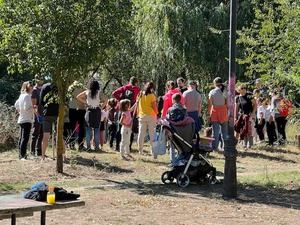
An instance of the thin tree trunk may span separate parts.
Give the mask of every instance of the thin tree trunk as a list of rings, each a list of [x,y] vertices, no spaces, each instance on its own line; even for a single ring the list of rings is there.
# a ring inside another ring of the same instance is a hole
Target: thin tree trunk
[[[57,124],[57,144],[56,148],[57,152],[57,162],[56,169],[58,173],[63,173],[63,154],[65,153],[65,149],[63,137],[64,118],[65,108],[65,106],[63,102],[60,102],[59,105],[59,112]],[[60,96],[60,98],[65,98],[61,96]]]

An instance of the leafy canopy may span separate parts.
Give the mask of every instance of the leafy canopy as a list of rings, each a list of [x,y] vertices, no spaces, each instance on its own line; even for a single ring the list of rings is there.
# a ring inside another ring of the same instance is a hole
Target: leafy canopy
[[[11,72],[20,71],[24,71],[39,72],[51,75],[54,80],[58,79],[69,84],[98,59],[100,55],[113,46],[117,36],[122,29],[123,22],[122,16],[129,1],[107,0],[3,0],[0,8],[1,48],[4,53],[5,57],[9,60]]]
[[[252,0],[252,5],[255,11],[255,18],[251,26],[242,30],[238,41],[240,45],[245,47],[244,56],[240,59],[239,63],[246,65],[246,75],[253,78],[262,77],[271,87],[275,87],[278,85],[285,86],[289,91],[290,97],[295,98],[300,96],[300,60],[298,56],[300,49],[299,45],[300,41],[300,3],[296,1],[286,0],[270,0],[266,1]]]

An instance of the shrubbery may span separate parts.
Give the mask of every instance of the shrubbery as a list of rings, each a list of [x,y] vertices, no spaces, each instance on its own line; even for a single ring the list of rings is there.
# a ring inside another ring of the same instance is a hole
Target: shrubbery
[[[15,108],[3,102],[0,102],[0,151],[6,149],[10,149],[16,147],[19,135],[19,128],[17,122],[17,114]]]

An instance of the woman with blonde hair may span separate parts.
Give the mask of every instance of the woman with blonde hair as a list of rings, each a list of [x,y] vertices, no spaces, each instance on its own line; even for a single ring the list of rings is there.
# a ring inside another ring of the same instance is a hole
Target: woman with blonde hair
[[[25,160],[27,156],[26,151],[27,153],[27,145],[29,140],[31,127],[33,122],[34,122],[34,110],[31,98],[31,94],[33,89],[33,86],[31,82],[27,81],[22,84],[21,93],[18,99],[15,103],[15,107],[19,114],[18,121],[19,126],[20,124],[20,132],[19,145],[18,143],[19,149],[19,159],[21,160]]]

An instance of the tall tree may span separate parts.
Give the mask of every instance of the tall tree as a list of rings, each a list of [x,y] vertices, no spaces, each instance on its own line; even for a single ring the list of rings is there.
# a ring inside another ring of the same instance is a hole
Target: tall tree
[[[252,0],[252,6],[255,12],[255,18],[252,24],[248,27],[244,28],[240,34],[240,37],[238,41],[241,46],[245,47],[245,51],[243,56],[239,61],[240,64],[246,65],[246,74],[248,77],[255,78],[261,77],[273,88],[279,85],[283,85],[290,90],[291,97],[295,98],[300,95],[300,61],[298,56],[299,52],[300,32],[300,3],[296,1],[286,0],[264,1],[256,0]]]
[[[134,0],[135,14],[136,40],[141,53],[137,59],[137,67],[140,68],[141,72],[151,76],[160,83],[165,83],[161,80],[173,79],[183,74],[189,78],[198,79],[203,84],[210,83],[213,77],[217,75],[227,79],[228,63],[229,19],[229,1],[215,0],[209,0],[199,1],[193,0],[189,1],[181,0],[177,1],[169,0],[156,0],[152,1],[140,0]],[[249,5],[251,0],[240,0],[238,7],[238,29],[248,24],[253,19],[253,13]],[[236,68],[242,72],[242,68]]]
[[[57,128],[57,172],[63,172],[63,160],[62,156],[64,152],[63,133],[63,126],[64,110],[66,102],[66,95],[68,87],[74,80],[87,73],[91,66],[97,64],[102,59],[101,55],[113,46],[119,34],[122,33],[124,21],[122,18],[125,12],[128,12],[129,0],[67,0],[63,1],[55,0],[2,0],[0,3],[0,23],[1,49],[10,64],[9,68],[11,72],[21,71],[40,72],[52,78],[52,82],[56,84],[58,91],[59,114]]]

